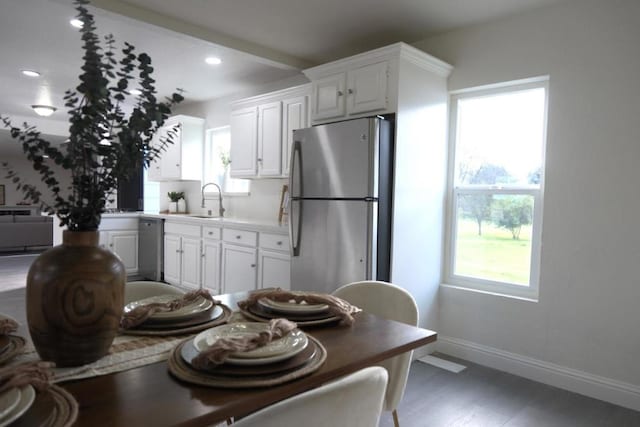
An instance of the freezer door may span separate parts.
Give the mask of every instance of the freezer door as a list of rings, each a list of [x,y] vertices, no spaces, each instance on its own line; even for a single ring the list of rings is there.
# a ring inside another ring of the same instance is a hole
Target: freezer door
[[[290,174],[292,198],[354,198],[377,197],[378,189],[378,119],[366,118],[317,126],[293,132],[294,146]]]
[[[294,239],[294,254],[291,261],[291,289],[330,293],[340,286],[350,282],[371,279],[375,270],[376,250],[377,246],[375,226],[376,222],[377,202],[334,200],[294,200],[292,206],[292,214],[299,218],[290,218],[296,223]]]

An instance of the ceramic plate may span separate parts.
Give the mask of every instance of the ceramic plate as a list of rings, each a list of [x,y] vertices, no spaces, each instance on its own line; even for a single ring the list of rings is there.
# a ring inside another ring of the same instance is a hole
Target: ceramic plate
[[[281,339],[275,340],[264,346],[247,352],[236,353],[229,357],[226,362],[232,364],[245,365],[264,364],[278,362],[294,356],[304,349],[308,343],[308,338],[302,331],[295,329]],[[197,351],[202,351],[215,343],[216,339],[232,337],[240,337],[261,332],[267,330],[269,324],[252,322],[254,323],[238,323],[222,325],[202,332],[194,338],[193,344]]]
[[[4,418],[0,419],[0,427],[3,427],[8,425],[17,419],[25,413],[30,407],[33,403],[35,399],[36,395],[35,391],[33,387],[29,385],[21,388],[20,391],[20,399],[18,403]]]
[[[19,388],[13,388],[0,394],[0,423],[6,415],[19,403],[21,397],[21,393]]]
[[[136,329],[153,330],[173,330],[179,328],[193,326],[213,321],[224,315],[224,311],[220,305],[216,305],[211,309],[184,320],[170,322],[165,319],[160,320],[152,318],[146,320],[143,324],[139,325]]]
[[[297,303],[293,301],[286,302],[276,301],[266,298],[262,298],[258,300],[259,304],[271,310],[287,314],[297,314],[306,313],[311,314],[327,312],[329,308],[327,304],[308,304],[305,302]]]
[[[126,283],[124,300],[125,305],[134,301],[140,300],[152,296],[169,294],[172,295],[176,295],[176,298],[183,296],[185,292],[175,286],[160,282],[148,281],[135,281]]]
[[[150,316],[150,319],[173,321],[188,318],[203,312],[209,309],[213,306],[213,302],[202,297],[198,297],[195,301],[183,307],[173,311],[156,313]],[[168,294],[152,296],[131,302],[124,307],[125,314],[126,313],[138,307],[154,303],[166,303],[181,297],[179,296]]]

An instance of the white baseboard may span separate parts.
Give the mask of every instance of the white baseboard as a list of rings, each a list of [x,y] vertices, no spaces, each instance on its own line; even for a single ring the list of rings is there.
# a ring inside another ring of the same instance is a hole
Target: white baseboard
[[[437,343],[437,351],[456,357],[533,380],[632,409],[640,412],[640,386],[596,375],[544,361],[486,346],[469,341],[456,338],[439,335]]]

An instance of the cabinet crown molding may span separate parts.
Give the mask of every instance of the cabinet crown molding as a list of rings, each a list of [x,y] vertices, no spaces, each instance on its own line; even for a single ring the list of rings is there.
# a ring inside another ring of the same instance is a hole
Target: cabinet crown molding
[[[244,98],[230,103],[232,110],[249,107],[256,106],[260,104],[276,101],[295,96],[305,95],[309,95],[311,90],[311,86],[310,82],[305,84],[291,87],[276,91],[266,93],[247,98]]]
[[[453,66],[429,54],[403,42],[399,42],[394,44],[331,62],[307,69],[302,72],[309,78],[313,80],[331,73],[343,72],[349,68],[370,64],[379,60],[402,59],[406,60],[424,69],[447,78],[453,69]]]

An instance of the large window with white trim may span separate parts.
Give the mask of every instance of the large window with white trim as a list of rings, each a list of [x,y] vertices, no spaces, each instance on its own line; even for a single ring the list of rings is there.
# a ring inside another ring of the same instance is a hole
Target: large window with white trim
[[[528,298],[536,298],[538,291],[540,244],[541,235],[548,84],[547,77],[465,90],[452,93],[451,100],[449,207],[445,280],[450,285]]]

